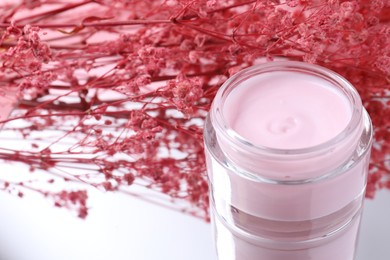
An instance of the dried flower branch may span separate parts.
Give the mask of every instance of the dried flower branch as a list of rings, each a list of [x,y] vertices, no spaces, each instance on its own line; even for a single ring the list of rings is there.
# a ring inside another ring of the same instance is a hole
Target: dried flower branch
[[[131,192],[132,187],[137,186],[167,194],[171,198],[191,202],[184,210],[192,214],[208,217],[208,190],[204,165],[202,131],[203,122],[214,95],[223,82],[234,73],[256,63],[281,57],[320,64],[340,73],[353,83],[359,91],[375,125],[375,144],[373,148],[367,196],[372,198],[376,190],[390,185],[390,2],[383,0],[368,1],[282,0],[228,0],[138,0],[132,1],[80,0],[74,1],[48,0],[3,1],[0,5],[0,85],[4,94],[14,91],[16,109],[8,119],[2,114],[3,132],[17,134],[32,145],[27,149],[17,149],[11,146],[0,148],[0,158],[29,164],[31,169],[46,169],[49,176],[86,184],[109,191]],[[86,195],[83,191],[59,191],[51,196],[59,207],[79,206],[79,217],[87,216]],[[10,190],[11,185],[4,181],[2,190]],[[23,189],[23,182],[15,185]],[[77,169],[78,174],[68,171]]]

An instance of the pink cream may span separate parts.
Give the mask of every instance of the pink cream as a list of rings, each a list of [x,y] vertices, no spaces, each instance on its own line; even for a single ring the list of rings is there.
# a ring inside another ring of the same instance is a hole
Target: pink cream
[[[350,84],[336,74],[320,67],[298,62],[276,62],[251,68],[236,75],[223,86],[213,103],[210,116],[205,127],[206,156],[211,190],[211,208],[217,252],[220,260],[256,260],[260,259],[275,260],[353,260],[365,188],[371,138],[371,127],[369,119],[356,92]]]
[[[344,130],[351,119],[352,113],[348,99],[344,96],[327,81],[310,75],[299,74],[294,72],[276,72],[272,73],[256,76],[242,83],[239,88],[234,89],[225,102],[230,105],[224,107],[224,114],[231,128],[244,138],[255,145],[281,149],[295,149],[311,147],[325,142],[333,138]]]

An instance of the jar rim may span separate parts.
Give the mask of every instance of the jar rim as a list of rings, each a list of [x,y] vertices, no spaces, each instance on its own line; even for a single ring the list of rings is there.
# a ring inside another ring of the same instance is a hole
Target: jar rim
[[[321,66],[297,61],[273,61],[255,65],[240,71],[228,79],[221,87],[215,97],[210,110],[211,119],[215,123],[214,127],[230,142],[246,150],[256,153],[264,153],[272,155],[281,155],[285,154],[296,155],[302,155],[320,151],[336,145],[356,130],[360,123],[362,116],[362,102],[357,91],[349,81],[337,73]],[[263,146],[252,142],[243,137],[230,127],[226,119],[223,114],[223,105],[227,97],[233,89],[240,85],[240,83],[250,78],[266,72],[278,72],[289,72],[309,73],[313,76],[320,77],[330,82],[336,87],[340,88],[347,98],[351,107],[351,117],[345,128],[335,136],[328,140],[319,144],[310,147],[286,149]],[[214,104],[222,104],[220,107]]]

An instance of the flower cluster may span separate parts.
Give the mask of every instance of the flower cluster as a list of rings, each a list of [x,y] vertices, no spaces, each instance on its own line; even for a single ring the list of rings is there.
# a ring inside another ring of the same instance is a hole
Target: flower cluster
[[[4,132],[18,133],[31,148],[0,147],[0,159],[27,163],[31,169],[45,169],[49,175],[111,191],[130,192],[135,186],[167,194],[172,201],[182,200],[189,202],[183,210],[194,215],[208,217],[208,190],[203,150],[202,129],[204,120],[216,91],[229,76],[248,66],[280,57],[319,64],[338,72],[354,84],[360,93],[375,125],[375,141],[372,154],[367,196],[373,197],[376,190],[390,186],[390,2],[386,0],[117,0],[57,0],[21,0],[0,2],[0,88],[5,93],[15,93],[15,110],[8,119],[1,118]],[[79,217],[87,216],[86,195],[83,191],[69,191],[65,190],[52,197],[58,207],[79,207]],[[4,180],[2,190],[23,189],[23,182],[10,184]],[[78,173],[68,171],[69,167],[82,171]],[[42,144],[43,135],[47,143]]]

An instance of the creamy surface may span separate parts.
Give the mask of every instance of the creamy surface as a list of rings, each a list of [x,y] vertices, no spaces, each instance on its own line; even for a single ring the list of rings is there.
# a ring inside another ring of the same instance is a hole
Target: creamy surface
[[[352,111],[347,98],[329,82],[320,78],[295,72],[271,72],[253,77],[243,82],[230,93],[225,101],[223,113],[230,127],[248,141],[256,145],[281,149],[293,149],[306,148],[321,144],[333,138],[345,129],[352,115]]]

